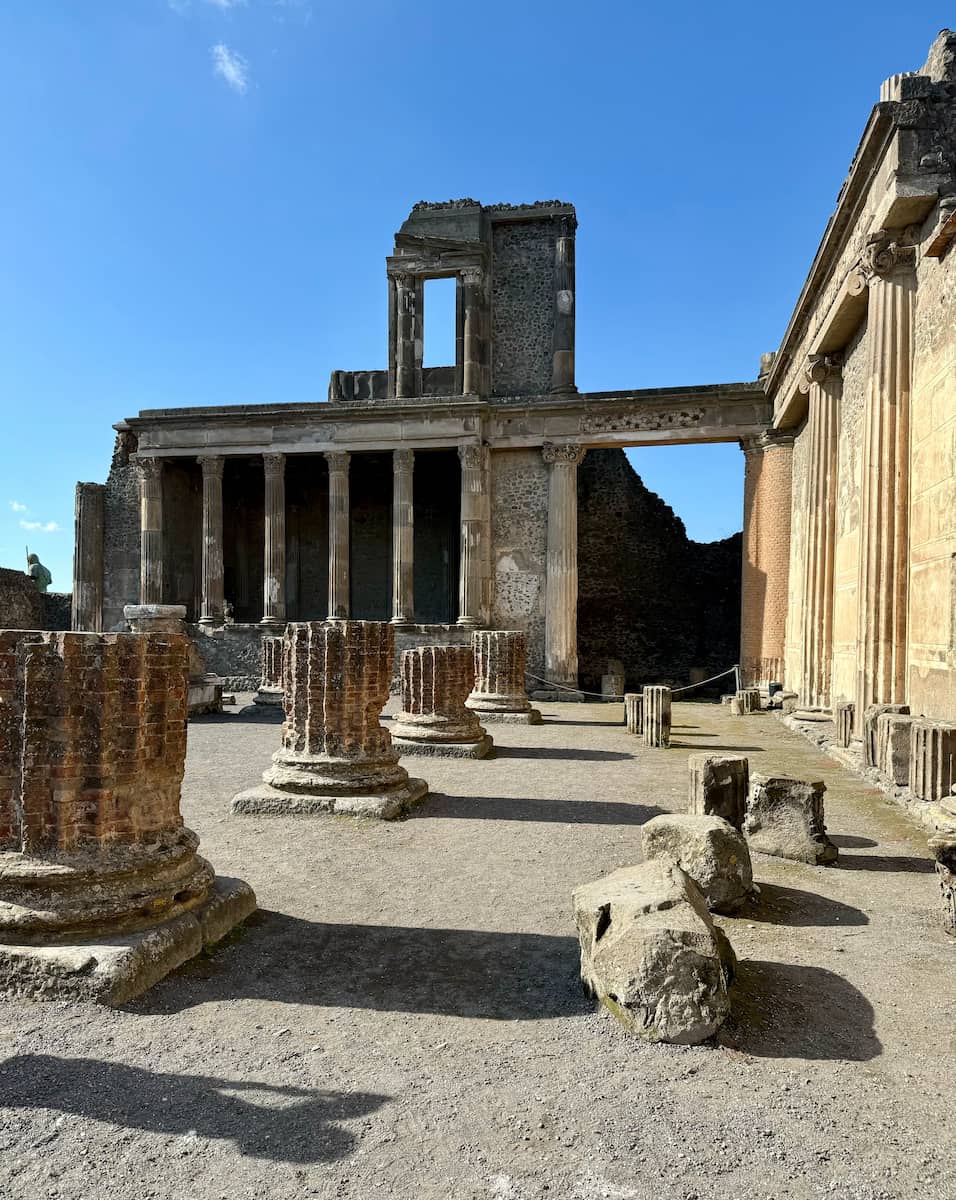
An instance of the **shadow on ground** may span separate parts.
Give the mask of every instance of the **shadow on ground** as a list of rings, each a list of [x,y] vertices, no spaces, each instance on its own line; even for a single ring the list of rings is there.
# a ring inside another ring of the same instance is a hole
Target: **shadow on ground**
[[[932,873],[936,870],[933,860],[928,857],[924,858],[915,856],[897,855],[841,854],[834,866],[838,868],[869,871],[881,873]]]
[[[868,1061],[883,1052],[873,1026],[874,1010],[864,995],[844,978],[824,968],[757,960],[739,961],[732,997],[732,1015],[717,1037],[720,1044],[757,1057],[792,1057],[814,1060]]]
[[[227,946],[210,958],[195,961],[132,1005],[131,1011],[170,1012],[207,1002],[251,998],[285,1003],[398,1012],[430,1013],[496,1020],[525,1020],[555,1018],[592,1010],[578,984],[579,946],[577,938],[526,933],[311,922],[274,911],[262,910],[248,921],[240,945]]]
[[[430,793],[424,804],[414,810],[413,818],[448,817],[459,819],[505,820],[576,824],[641,825],[653,817],[666,812],[658,806],[612,801],[566,801],[547,798],[525,798],[456,796],[438,792]]]
[[[284,719],[284,712],[282,706],[248,705],[237,711],[224,711],[220,713],[211,713],[190,717],[189,725],[214,725],[244,723],[277,725],[281,725]]]
[[[354,1148],[355,1136],[335,1122],[370,1114],[392,1098],[382,1095],[332,1092],[205,1076],[162,1073],[87,1058],[60,1058],[44,1055],[19,1055],[0,1063],[0,1106],[8,1108],[40,1108],[88,1118],[121,1127],[174,1136],[194,1134],[199,1137],[232,1141],[243,1155],[292,1163],[330,1162],[345,1156]]]
[[[711,743],[697,744],[687,741],[680,741],[671,739],[670,748],[680,748],[705,752],[725,751],[733,753],[764,753],[766,748],[758,746],[735,744],[715,744]],[[717,736],[715,735],[700,735],[704,736]]]
[[[858,909],[815,893],[775,884],[761,882],[759,895],[746,910],[746,917],[773,924],[796,927],[823,926],[859,926],[869,924],[869,919],[865,913]]]
[[[632,753],[625,751],[544,747],[520,747],[495,745],[495,756],[499,758],[511,758],[580,761],[618,761],[629,760],[635,757]]]

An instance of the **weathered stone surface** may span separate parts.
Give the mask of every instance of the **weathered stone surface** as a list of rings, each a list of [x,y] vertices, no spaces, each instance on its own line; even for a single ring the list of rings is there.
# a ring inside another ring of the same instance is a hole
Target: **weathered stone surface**
[[[825,784],[819,781],[809,782],[782,776],[767,776],[755,773],[751,777],[747,808],[742,830],[751,850],[817,865],[829,865],[837,860],[838,850],[828,837],[824,820],[824,804]]]
[[[722,913],[732,913],[741,907],[753,893],[753,879],[750,855],[746,842],[740,832],[719,816],[676,814],[663,814],[653,818],[641,827],[642,850],[645,860],[666,859],[675,863],[690,877],[700,890],[710,910]]]
[[[654,685],[643,688],[643,702],[642,725],[643,741],[645,746],[665,748],[670,746],[671,720],[671,688],[663,686]]]
[[[479,713],[481,721],[502,721],[514,723],[539,724],[541,720],[540,712],[532,707],[525,689],[526,659],[526,636],[520,631],[479,630],[473,634],[475,677],[473,690],[467,700],[467,706]]]
[[[623,674],[605,674],[601,676],[601,695],[608,699],[618,699],[624,695],[624,691],[625,683]]]
[[[308,815],[325,812],[391,819],[399,818],[428,793],[426,782],[409,777],[379,716],[389,696],[395,631],[388,622],[338,621],[287,624],[283,652],[286,696],[281,748],[273,754],[273,766],[263,774],[263,784],[240,793],[232,800],[232,812],[280,815]]]
[[[956,936],[956,829],[952,829],[944,833],[940,833],[929,841],[929,847],[933,855],[940,889],[941,917],[944,930],[951,935]]]
[[[834,722],[836,730],[836,743],[843,748],[848,748],[852,739],[855,716],[855,703],[848,701],[839,701],[834,706]]]
[[[735,960],[728,940],[714,925],[701,894],[687,874],[670,862],[660,859],[624,869],[573,890],[573,903],[581,950],[581,979],[587,991],[601,1002],[631,1033],[650,1041],[691,1044],[710,1038],[719,1028],[730,1011],[728,991]]]
[[[722,818],[738,830],[742,828],[749,789],[749,760],[743,755],[721,755],[691,754],[688,760],[689,784],[689,813],[697,815],[710,815]]]
[[[909,785],[914,796],[923,801],[938,802],[948,796],[956,780],[956,726],[947,722],[920,718],[914,719],[910,727],[912,736]]]
[[[261,649],[261,674],[260,685],[253,699],[255,704],[270,706],[282,706],[284,698],[284,692],[282,678],[283,637],[263,637]]]
[[[405,650],[401,657],[401,709],[391,730],[393,745],[403,754],[427,754],[460,757],[485,758],[492,748],[492,740],[480,723],[476,713],[465,705],[475,680],[474,653],[470,646],[428,646]]]
[[[884,713],[877,718],[876,727],[876,753],[877,767],[881,775],[889,782],[898,786],[907,786],[909,782],[912,744],[912,735],[911,726],[915,718],[906,714]]]
[[[864,711],[862,726],[864,764],[869,767],[879,767],[877,737],[877,722],[882,714],[908,714],[910,710],[908,706],[900,704],[870,704]]]
[[[188,639],[188,671],[189,685],[187,694],[188,714],[192,716],[222,711],[223,680],[213,673],[207,672],[202,658],[192,639]],[[164,633],[178,635],[186,635],[185,617],[186,611],[185,606],[153,603],[134,605],[127,605],[124,609],[124,617],[131,631],[135,633]]]
[[[140,992],[203,946],[199,912],[213,903],[214,872],[197,854],[198,838],[183,826],[179,805],[185,755],[188,641],[179,634],[19,633],[0,630],[0,790],[9,800],[0,817],[0,992],[44,998],[81,995],[114,1003]],[[251,890],[238,883],[221,920],[210,926],[207,940],[215,940],[256,907]],[[116,940],[117,950],[97,959],[95,946]]]
[[[761,696],[759,688],[745,688],[737,691],[736,696],[737,704],[739,711],[739,715],[747,715],[761,710]]]
[[[643,693],[627,693],[624,695],[625,725],[628,733],[639,735],[643,735]]]

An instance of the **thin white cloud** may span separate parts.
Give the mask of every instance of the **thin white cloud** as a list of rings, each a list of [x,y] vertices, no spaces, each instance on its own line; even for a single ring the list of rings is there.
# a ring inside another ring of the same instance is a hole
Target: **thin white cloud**
[[[232,89],[241,94],[246,92],[248,85],[248,64],[245,58],[222,43],[218,43],[211,48],[214,74],[220,76]]]
[[[21,519],[19,522],[20,527],[27,531],[46,532],[56,532],[60,531],[60,526],[54,521],[40,522],[42,521],[29,521]]]
[[[179,14],[185,13],[190,7],[191,0],[167,0],[168,6],[171,10]]]
[[[206,3],[222,10],[227,10],[245,5],[246,0],[205,0]]]
[[[25,513],[29,510],[27,506],[15,500],[9,501],[12,511],[20,513]]]

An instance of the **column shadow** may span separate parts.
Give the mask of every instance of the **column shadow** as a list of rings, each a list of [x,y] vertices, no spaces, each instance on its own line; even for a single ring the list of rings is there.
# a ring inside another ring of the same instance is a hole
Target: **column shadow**
[[[629,760],[635,758],[632,753],[625,751],[547,747],[520,747],[495,745],[495,755],[499,758],[508,758],[603,762]]]
[[[571,824],[639,825],[667,811],[657,806],[614,801],[558,800],[547,798],[516,798],[496,796],[459,796],[432,792],[424,804],[415,810],[415,818],[443,818],[525,821]]]
[[[761,882],[759,896],[746,908],[747,917],[773,924],[793,927],[830,926],[860,926],[869,924],[869,917],[861,910],[815,893],[775,884]]]
[[[91,1118],[107,1124],[175,1136],[194,1132],[201,1137],[233,1142],[240,1153],[257,1158],[293,1163],[332,1162],[345,1156],[354,1148],[355,1136],[337,1122],[371,1113],[392,1098],[368,1093],[343,1093],[205,1076],[164,1073],[93,1059],[24,1054],[0,1062],[0,1107],[46,1109]]]

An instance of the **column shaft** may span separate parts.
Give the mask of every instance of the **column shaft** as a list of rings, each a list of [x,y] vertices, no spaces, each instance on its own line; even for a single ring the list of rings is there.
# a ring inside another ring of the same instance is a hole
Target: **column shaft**
[[[463,393],[468,394],[478,394],[482,391],[481,370],[481,310],[480,303],[481,293],[480,272],[474,270],[463,272],[462,279],[463,301]]]
[[[223,525],[222,481],[224,462],[223,456],[202,456],[198,460],[202,470],[203,488],[202,515],[202,570],[200,622],[204,624],[217,624],[222,622],[224,605]]]
[[[459,625],[474,626],[487,624],[490,617],[490,498],[487,485],[488,463],[488,450],[478,443],[459,447],[461,466],[461,503],[460,508],[461,530],[459,576]]]
[[[577,688],[578,679],[577,634],[578,568],[577,543],[577,468],[585,453],[581,446],[574,444],[561,445],[547,444],[543,447],[543,455],[549,469],[545,645],[545,673],[549,681]]]
[[[329,472],[329,586],[328,619],[348,619],[350,612],[350,591],[349,568],[350,551],[349,452],[330,452],[325,454]]]
[[[154,458],[140,458],[138,462],[141,485],[141,550],[140,603],[145,604],[162,604],[164,595],[163,576],[163,525],[162,460]]]
[[[576,390],[575,379],[575,240],[576,219],[572,216],[561,217],[556,244],[554,278],[555,300],[552,365],[552,392],[572,392]]]
[[[393,566],[392,579],[392,624],[407,625],[414,621],[414,518],[413,485],[414,451],[400,449],[393,452],[393,486],[392,541]]]
[[[264,549],[263,624],[286,624],[285,584],[286,566],[285,505],[285,456],[281,454],[268,454],[263,456],[265,479],[265,526]]]
[[[406,397],[415,395],[415,339],[417,290],[415,277],[407,274],[395,275],[395,397]]]
[[[71,629],[98,632],[102,630],[103,584],[104,566],[103,562],[104,486],[96,483],[77,483],[76,488],[75,511],[75,538],[71,622]]]

